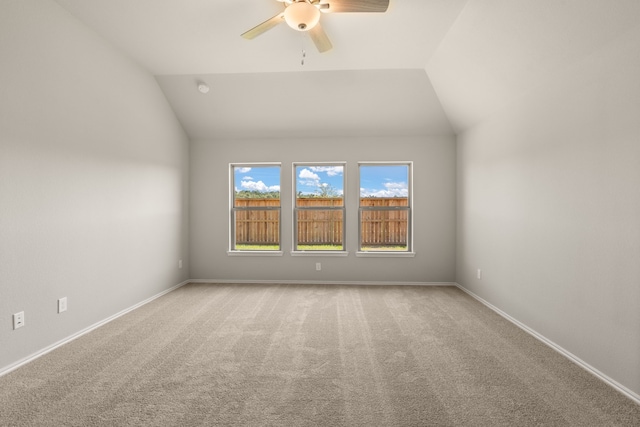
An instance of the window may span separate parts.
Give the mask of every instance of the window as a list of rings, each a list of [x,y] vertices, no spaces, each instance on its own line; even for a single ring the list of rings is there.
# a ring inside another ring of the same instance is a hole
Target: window
[[[230,224],[230,251],[265,252],[278,253],[281,249],[281,233],[280,164],[259,163],[261,164],[230,164],[231,197]]]
[[[411,199],[412,191],[412,162],[389,162],[369,163],[361,162],[359,166],[359,186],[360,190],[359,205],[359,254],[412,254],[412,203]]]
[[[345,173],[345,163],[305,164],[298,163],[293,166],[294,196],[294,251],[344,251],[345,231],[344,223],[345,213],[344,193]]]

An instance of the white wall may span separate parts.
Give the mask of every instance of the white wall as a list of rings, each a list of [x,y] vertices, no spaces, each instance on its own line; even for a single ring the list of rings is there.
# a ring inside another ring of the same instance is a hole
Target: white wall
[[[109,46],[55,3],[47,0],[2,0],[0,8],[0,370],[58,341],[187,279],[187,269],[177,270],[177,260],[182,257],[187,263],[188,140],[153,77]],[[12,331],[11,313],[25,311],[25,327]],[[56,314],[57,298],[68,297],[68,312]]]
[[[332,138],[316,139],[191,141],[191,223],[190,234],[192,279],[218,280],[323,281],[350,282],[453,282],[455,273],[455,144],[452,136],[422,138]],[[358,201],[357,162],[377,160],[414,161],[414,239],[416,256],[412,258],[361,258],[354,256],[357,245],[357,209]],[[346,243],[349,253],[348,257],[294,257],[290,255],[292,235],[291,196],[291,162],[311,162],[316,161],[347,161],[346,188],[347,196]],[[229,214],[229,163],[282,161],[283,175],[281,184],[282,198],[283,257],[231,257],[227,255]],[[315,262],[322,262],[322,271],[315,271]]]
[[[542,86],[458,136],[457,152],[457,282],[549,339],[633,392],[640,396],[640,78],[640,28],[636,27],[558,72]],[[475,277],[478,267],[484,272],[481,281]]]

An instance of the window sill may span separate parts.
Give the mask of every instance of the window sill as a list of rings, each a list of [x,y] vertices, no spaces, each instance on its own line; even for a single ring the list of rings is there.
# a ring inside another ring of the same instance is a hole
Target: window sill
[[[291,256],[312,256],[319,257],[317,256],[336,257],[344,257],[348,256],[349,252],[347,251],[290,251]]]
[[[415,252],[402,252],[380,251],[356,251],[356,257],[387,257],[391,258],[400,257],[408,257],[412,258],[415,257]]]
[[[283,251],[227,251],[227,255],[230,256],[283,256]]]

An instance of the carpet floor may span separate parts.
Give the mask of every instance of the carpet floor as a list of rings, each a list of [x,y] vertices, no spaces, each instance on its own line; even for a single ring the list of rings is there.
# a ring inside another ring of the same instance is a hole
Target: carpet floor
[[[69,343],[0,378],[0,426],[589,426],[640,426],[640,406],[454,287],[298,285],[249,285],[189,284],[161,297]]]

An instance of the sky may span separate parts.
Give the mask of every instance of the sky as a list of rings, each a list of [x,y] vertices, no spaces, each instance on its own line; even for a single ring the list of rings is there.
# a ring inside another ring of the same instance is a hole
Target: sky
[[[310,194],[322,192],[322,187],[327,187],[333,190],[335,195],[340,196],[344,193],[344,165],[323,165],[313,166],[306,165],[302,166],[296,166],[296,193],[301,192],[304,194]]]
[[[360,165],[360,197],[406,197],[408,193],[408,165]],[[296,191],[305,194],[320,193],[322,186],[329,186],[340,196],[344,191],[344,165],[296,165]],[[261,166],[257,167],[234,167],[234,179],[236,191],[255,190],[263,192],[280,191],[280,168],[276,166]]]
[[[360,165],[360,197],[408,197],[408,165]]]

